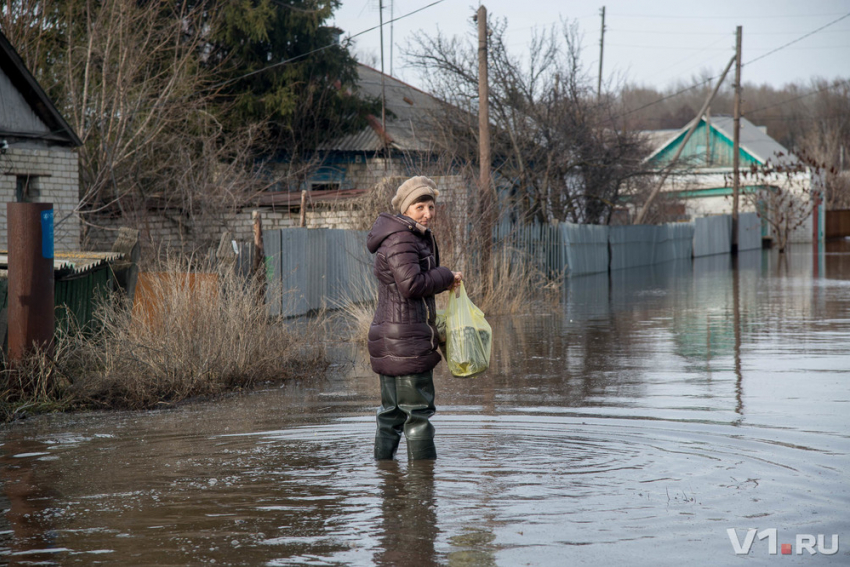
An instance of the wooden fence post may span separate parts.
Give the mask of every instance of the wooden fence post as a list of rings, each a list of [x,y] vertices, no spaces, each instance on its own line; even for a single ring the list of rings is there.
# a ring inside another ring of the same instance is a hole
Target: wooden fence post
[[[258,292],[260,299],[264,298],[265,294],[266,274],[261,215],[259,210],[252,211],[253,227],[253,256],[252,275],[256,278],[259,288]]]

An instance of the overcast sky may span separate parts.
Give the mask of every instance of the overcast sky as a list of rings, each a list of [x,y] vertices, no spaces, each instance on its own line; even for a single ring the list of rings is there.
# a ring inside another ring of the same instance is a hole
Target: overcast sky
[[[808,81],[813,77],[850,79],[850,0],[714,0],[708,3],[685,0],[601,0],[597,2],[566,0],[489,0],[484,3],[491,15],[508,20],[508,46],[519,55],[526,48],[533,29],[546,27],[564,18],[577,21],[583,37],[582,58],[586,68],[596,77],[599,62],[600,8],[606,6],[603,75],[607,81],[612,77],[643,85],[664,88],[682,81],[687,83],[703,70],[718,75],[734,53],[736,25],[743,25],[743,81],[761,84],[766,83],[779,87],[790,82]],[[439,30],[448,35],[474,34],[470,19],[479,4],[463,0],[444,1],[394,23],[393,75],[422,88],[422,81],[415,71],[405,67],[402,51],[412,34],[434,34]],[[379,24],[378,0],[343,0],[335,15],[335,24],[349,36]],[[377,29],[356,38],[355,52],[377,58],[380,53],[380,33]],[[435,0],[397,0],[391,11],[395,19],[430,4]],[[390,71],[390,31],[387,25],[384,31],[386,73]],[[841,20],[786,47],[780,48],[844,16]],[[384,0],[384,20],[390,20],[390,0]]]

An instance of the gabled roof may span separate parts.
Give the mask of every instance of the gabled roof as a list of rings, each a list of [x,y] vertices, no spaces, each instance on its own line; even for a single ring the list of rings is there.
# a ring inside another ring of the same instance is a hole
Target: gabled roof
[[[768,160],[775,165],[780,164],[786,166],[800,164],[799,160],[784,147],[771,137],[762,129],[743,117],[740,120],[740,134],[739,141],[740,149],[758,163],[764,165]],[[645,133],[655,149],[646,160],[648,161],[669,148],[681,142],[692,123],[692,122],[677,130],[649,131]],[[712,116],[709,121],[710,128],[731,144],[734,138],[734,118],[729,116]],[[705,119],[701,118],[699,123],[704,123]]]
[[[386,139],[387,146],[391,149],[414,151],[426,151],[432,148],[429,125],[431,114],[439,109],[442,103],[431,95],[388,75],[383,74],[383,79],[387,111],[386,130],[382,130],[381,117],[368,116],[369,125],[359,132],[343,136],[322,145],[319,149],[327,151],[340,151],[373,152],[383,149],[384,145],[382,137]],[[380,100],[382,95],[382,72],[362,64],[358,64],[358,85],[360,93]]]
[[[770,160],[773,164],[780,163],[787,164],[800,162],[797,158],[787,149],[772,138],[763,130],[743,117],[740,120],[740,130],[739,141],[740,147],[763,164]],[[734,118],[730,116],[718,116],[710,118],[710,122],[713,128],[723,134],[730,140],[734,140]]]
[[[4,75],[26,103],[35,115],[43,124],[44,128],[30,128],[23,130],[10,124],[0,123],[0,136],[40,139],[73,146],[81,146],[82,142],[63,117],[27,68],[14,48],[4,34],[0,31],[0,79]],[[12,103],[7,104],[12,109]]]

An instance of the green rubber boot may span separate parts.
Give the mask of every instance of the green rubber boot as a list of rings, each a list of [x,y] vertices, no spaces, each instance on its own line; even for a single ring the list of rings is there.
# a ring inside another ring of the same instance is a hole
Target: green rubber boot
[[[381,406],[377,411],[377,428],[374,449],[374,459],[379,460],[393,459],[397,450],[406,418],[406,414],[398,408],[396,381],[395,377],[380,375],[381,388]]]
[[[434,401],[435,395],[433,380],[433,371],[396,377],[396,388],[398,407],[406,416],[403,428],[407,442],[408,460],[436,459],[436,451],[434,440],[435,429],[428,419],[436,412]]]

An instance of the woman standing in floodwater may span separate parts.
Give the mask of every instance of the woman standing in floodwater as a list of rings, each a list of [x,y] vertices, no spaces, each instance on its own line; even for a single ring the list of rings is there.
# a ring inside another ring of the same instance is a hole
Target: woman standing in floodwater
[[[439,252],[431,229],[436,213],[436,199],[439,193],[434,182],[427,177],[418,176],[405,181],[398,189],[392,201],[393,214],[380,213],[367,238],[368,250],[375,255],[374,271],[379,283],[378,306],[368,334],[368,345],[372,369],[379,375],[381,386],[381,406],[378,410],[374,454],[376,459],[393,459],[403,431],[406,438],[409,460],[436,458],[434,427],[428,420],[435,412],[433,370],[440,360],[436,322],[435,294],[456,288],[462,279],[462,274],[439,266]]]

